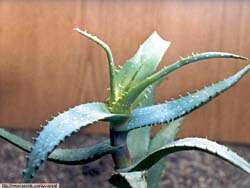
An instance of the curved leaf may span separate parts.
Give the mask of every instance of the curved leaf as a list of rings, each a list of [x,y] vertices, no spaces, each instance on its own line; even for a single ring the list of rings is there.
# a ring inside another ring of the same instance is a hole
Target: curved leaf
[[[85,164],[96,160],[108,154],[111,154],[119,148],[120,147],[116,147],[110,146],[110,145],[109,141],[105,141],[97,144],[93,146],[77,149],[57,149],[55,150],[49,155],[48,160],[56,163],[70,165],[76,165]]]
[[[224,146],[211,141],[206,139],[198,138],[187,138],[179,140],[178,140],[169,144],[168,144],[161,148],[151,153],[143,159],[128,169],[125,170],[128,171],[140,171],[145,170],[151,167],[154,163],[158,161],[163,157],[172,153],[189,150],[194,150],[203,151],[210,154],[214,155],[222,159],[227,161],[233,165],[237,167],[250,174],[250,164],[245,160],[241,157]]]
[[[88,104],[83,104],[75,107],[59,115],[48,122],[47,126],[44,127],[42,131],[39,135],[33,147],[29,157],[26,170],[24,170],[24,182],[30,182],[32,178],[43,162],[43,161],[47,159],[51,152],[62,142],[68,137],[77,132],[82,128],[99,120],[107,119],[111,117],[115,117],[118,115],[112,114],[108,111],[108,107],[102,103],[90,103]]]
[[[128,147],[129,151],[131,157],[133,162],[137,161],[143,157],[147,154],[148,154],[149,148],[151,131],[151,127],[142,127],[144,128],[132,130],[128,133],[127,142]],[[149,90],[144,91],[140,97],[138,104],[139,105],[142,107],[147,107],[145,106],[153,105],[155,96],[155,90],[158,85],[158,81],[157,83],[153,84],[153,86],[149,88],[147,89]],[[147,95],[147,97],[144,96]],[[138,105],[134,106],[137,107],[137,106]],[[140,146],[139,148],[137,147]]]
[[[93,41],[103,48],[105,50],[108,60],[109,65],[110,81],[110,100],[113,100],[115,96],[116,90],[116,83],[115,72],[116,70],[114,62],[112,53],[110,47],[104,42],[95,36],[94,36],[90,34],[86,32],[88,31],[83,31],[78,28],[73,29],[82,35]]]
[[[75,165],[84,164],[98,159],[107,154],[109,154],[113,152],[118,148],[110,146],[109,141],[104,141],[104,142],[94,145],[94,146],[77,149],[56,149],[49,155],[48,160],[56,163],[63,164]],[[31,151],[32,143],[5,130],[1,128],[0,129],[0,137],[12,144],[16,146],[24,151],[29,152]]]
[[[150,85],[156,81],[163,78],[164,77],[173,71],[185,65],[191,64],[191,63],[206,59],[217,58],[231,58],[238,59],[247,60],[247,58],[237,55],[228,53],[220,52],[204,52],[206,53],[197,54],[190,57],[184,58],[176,63],[171,65],[152,75],[148,77],[143,81],[139,83],[126,94],[121,100],[121,104],[126,104],[123,108],[129,107],[141,92]]]
[[[121,112],[129,110],[127,109],[129,108],[123,109],[119,109],[122,108],[122,107],[118,101],[123,97],[124,93],[126,93],[127,92],[137,84],[142,81],[149,76],[152,75],[160,62],[166,51],[170,45],[170,42],[164,40],[155,32],[150,35],[150,36],[140,47],[136,53],[131,59],[127,60],[123,66],[118,71],[116,76],[118,87],[119,87],[118,100],[113,103],[112,106],[112,110],[115,112]]]
[[[234,75],[228,78],[211,85],[201,90],[194,93],[169,102],[148,107],[140,108],[133,111],[128,120],[128,127],[113,127],[119,130],[130,130],[142,127],[158,125],[158,124],[171,122],[177,119],[186,115],[210,101],[214,98],[222,93],[237,83],[245,74],[249,72],[250,68],[250,64],[244,67],[244,68]]]
[[[149,154],[150,153],[162,147],[167,144],[171,143],[172,142],[176,139],[176,136],[179,131],[180,128],[183,123],[184,118],[180,118],[170,123],[166,124],[165,123],[152,140],[150,144],[149,150]],[[162,173],[162,172],[165,166],[165,158],[163,158],[156,163],[150,168],[148,169],[147,178],[148,187],[153,188],[158,188],[160,187],[159,182],[160,184],[160,180]]]

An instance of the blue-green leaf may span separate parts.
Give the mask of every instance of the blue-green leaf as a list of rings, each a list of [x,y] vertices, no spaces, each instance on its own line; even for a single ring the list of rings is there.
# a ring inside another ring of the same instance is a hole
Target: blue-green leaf
[[[109,154],[117,150],[119,148],[110,146],[110,145],[109,141],[105,141],[92,146],[83,148],[75,149],[56,149],[49,155],[48,160],[57,163],[61,164],[78,165],[87,163],[98,159],[103,156],[107,154]],[[30,152],[32,147],[32,143],[26,140],[7,131],[1,128],[0,129],[0,138],[1,138],[16,146],[24,151],[29,152]]]
[[[83,31],[78,28],[73,29],[82,35],[93,41],[103,48],[105,50],[107,57],[109,65],[110,81],[110,100],[112,101],[114,99],[117,88],[116,87],[116,79],[115,72],[116,70],[113,57],[112,52],[109,46],[104,42],[95,36],[94,36],[89,33],[86,32],[88,31]]]
[[[30,152],[32,147],[32,143],[23,139],[22,138],[15,135],[9,132],[2,128],[0,128],[0,138],[1,138],[14,145],[23,150],[23,151]]]
[[[152,140],[150,144],[149,151],[149,153],[154,151],[164,146],[165,145],[170,143],[174,141],[178,132],[180,128],[183,123],[183,119],[185,118],[180,118],[170,123],[166,124],[165,123]],[[159,184],[162,172],[165,166],[165,158],[163,158],[156,163],[150,168],[148,170],[147,177],[147,181],[148,187],[153,188],[159,188],[160,185]]]
[[[117,130],[130,130],[146,126],[153,126],[158,124],[171,122],[177,119],[186,115],[210,101],[237,83],[245,74],[249,72],[250,68],[250,64],[244,67],[244,68],[234,75],[215,84],[213,84],[201,90],[194,93],[169,102],[148,107],[140,108],[133,111],[129,118],[127,127],[117,127]]]
[[[105,141],[100,143],[99,143],[92,146],[83,148],[75,149],[56,149],[49,155],[48,160],[56,163],[68,165],[80,165],[88,163],[96,160],[108,154],[111,154],[119,148],[120,147],[116,147],[110,146],[110,145],[109,141]]]
[[[116,117],[117,115],[110,113],[107,106],[102,103],[91,103],[87,104],[83,104],[75,107],[59,115],[48,122],[47,126],[44,127],[42,131],[39,135],[33,147],[29,157],[26,170],[24,170],[24,182],[30,182],[41,165],[48,157],[56,147],[68,137],[77,132],[83,127],[85,127],[99,120],[107,119],[111,117]]]
[[[154,137],[150,143],[149,152],[151,152],[158,149],[163,146],[169,143],[174,141],[176,137],[176,136],[180,129],[183,123],[184,118],[181,118],[167,124],[164,124],[162,127]]]
[[[151,153],[143,159],[128,169],[123,169],[126,171],[140,171],[148,169],[163,157],[172,153],[189,150],[194,150],[203,151],[216,156],[222,159],[227,161],[233,165],[250,174],[250,164],[245,160],[241,157],[224,146],[211,141],[206,139],[198,138],[186,138],[184,139],[178,140],[169,144],[168,144],[161,148]]]
[[[204,52],[206,53],[197,54],[190,57],[184,58],[181,60],[171,65],[164,68],[160,71],[148,77],[141,82],[140,82],[132,88],[130,90],[128,93],[126,93],[120,101],[121,104],[127,104],[122,106],[124,107],[122,108],[128,108],[134,101],[140,93],[144,90],[150,85],[159,80],[163,78],[167,75],[175,70],[176,70],[185,65],[191,64],[191,63],[206,59],[217,58],[232,58],[236,59],[247,60],[247,58],[237,55],[228,53],[220,52]]]
[[[129,151],[131,157],[134,162],[142,158],[143,157],[148,153],[150,141],[151,129],[150,127],[142,127],[144,128],[132,130],[128,133],[127,142],[128,147]],[[155,96],[155,90],[158,85],[158,83],[154,83],[153,86],[144,91],[138,100],[139,102],[133,107],[138,107],[136,106],[140,105],[140,107],[145,107],[151,105],[153,105]],[[147,97],[144,96],[146,95]]]
[[[149,127],[144,127],[140,129],[136,129],[129,132],[127,138],[127,142],[129,153],[133,162],[137,161],[143,157],[144,156],[148,154],[148,152],[150,141],[151,128]]]

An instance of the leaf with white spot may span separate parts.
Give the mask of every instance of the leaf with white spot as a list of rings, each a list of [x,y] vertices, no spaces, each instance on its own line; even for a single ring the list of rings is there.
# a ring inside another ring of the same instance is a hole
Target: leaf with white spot
[[[82,128],[88,126],[88,125],[100,120],[107,119],[114,117],[119,117],[120,115],[113,114],[109,112],[108,108],[105,104],[101,103],[90,103],[88,104],[83,104],[75,107],[59,115],[50,121],[48,123],[43,129],[36,140],[31,152],[29,158],[27,165],[26,170],[24,170],[24,182],[30,182],[41,165],[48,157],[56,147],[68,137],[77,132]]]
[[[128,120],[128,125],[125,127],[113,127],[116,131],[123,130],[130,130],[142,127],[149,126],[154,126],[162,123],[166,123],[171,122],[175,120],[188,114],[194,110],[202,106],[216,97],[237,83],[244,75],[248,73],[250,69],[250,65],[244,66],[244,68],[234,75],[228,78],[211,85],[201,90],[196,92],[172,101],[161,104],[156,105],[137,109],[132,112]]]
[[[247,58],[237,55],[229,53],[219,52],[204,52],[206,53],[197,54],[190,57],[184,58],[181,60],[171,65],[164,68],[160,71],[148,77],[141,82],[140,82],[136,85],[120,100],[121,104],[127,104],[122,106],[124,109],[128,108],[134,101],[140,93],[150,85],[159,80],[163,78],[170,73],[182,67],[182,66],[190,64],[194,62],[198,62],[198,61],[207,59],[216,58],[232,58],[236,59],[247,60]]]

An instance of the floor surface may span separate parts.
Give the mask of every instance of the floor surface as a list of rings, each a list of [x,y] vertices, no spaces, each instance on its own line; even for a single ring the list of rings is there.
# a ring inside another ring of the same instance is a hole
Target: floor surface
[[[161,187],[164,188],[250,188],[250,176],[220,159],[202,152],[192,151],[187,151],[170,155],[167,159],[165,171],[162,178]],[[110,156],[107,156],[97,161],[83,166],[72,166],[60,165],[50,162],[45,162],[33,182],[56,182],[60,183],[60,188],[106,188],[113,187],[106,182],[112,172],[112,160]],[[24,152],[0,139],[0,182],[20,182],[22,173],[21,171],[25,166],[26,161]],[[78,147],[88,146],[106,139],[106,136],[80,134],[74,136],[61,146],[69,148],[73,146]],[[231,149],[239,154],[247,160],[250,161],[250,145],[228,145]],[[12,132],[25,138],[31,140],[30,138],[36,135],[31,131],[10,130]]]

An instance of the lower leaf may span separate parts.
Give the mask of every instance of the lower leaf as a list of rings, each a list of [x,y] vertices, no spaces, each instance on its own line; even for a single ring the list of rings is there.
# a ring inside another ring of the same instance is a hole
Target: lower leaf
[[[214,155],[222,159],[227,161],[233,165],[250,174],[250,164],[245,160],[241,157],[224,146],[206,139],[200,138],[184,138],[186,139],[181,139],[166,145],[163,147],[151,153],[143,159],[131,167],[130,168],[121,170],[130,171],[140,171],[148,169],[158,161],[164,157],[165,156],[176,152],[190,150],[194,150],[203,151],[210,154]]]
[[[118,149],[117,147],[110,146],[110,145],[109,140],[105,141],[90,147],[81,148],[77,149],[56,149],[49,155],[48,160],[56,163],[70,165],[76,165],[85,164],[96,160],[108,154],[112,153]],[[0,137],[12,144],[16,146],[26,152],[30,152],[31,151],[32,143],[17,136],[1,128],[0,129]]]
[[[59,144],[63,142],[66,138],[79,131],[80,129],[100,120],[107,119],[111,117],[115,117],[119,115],[110,113],[107,106],[102,103],[91,103],[87,104],[83,104],[75,107],[59,115],[48,122],[47,126],[45,126],[39,135],[32,149],[28,160],[27,167],[24,171],[24,182],[31,182],[32,179],[41,165],[48,157]]]

